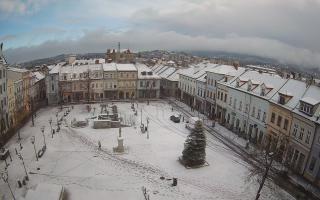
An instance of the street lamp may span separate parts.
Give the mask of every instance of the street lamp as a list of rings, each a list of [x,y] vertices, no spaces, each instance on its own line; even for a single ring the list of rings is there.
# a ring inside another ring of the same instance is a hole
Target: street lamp
[[[16,200],[11,188],[8,180],[8,173],[9,172],[5,171],[1,173],[1,177],[4,182],[7,183],[8,186],[11,193],[13,199]]]
[[[44,132],[45,126],[42,126],[41,128],[42,136],[43,134],[44,145],[46,148],[46,142]]]
[[[149,139],[149,130],[148,126],[149,122],[149,117],[147,117],[147,139]]]
[[[50,127],[51,129],[52,139],[53,137],[52,124],[52,118],[50,118],[49,121]]]
[[[28,174],[26,169],[24,161],[22,156],[21,153],[19,153],[17,154],[19,158],[22,162],[26,176],[26,180],[29,180]]]
[[[33,143],[34,149],[34,150],[36,157],[37,162],[38,160],[38,156],[36,152],[35,141],[35,136],[33,136],[30,138],[32,145]]]
[[[58,110],[56,113],[56,117],[57,123],[58,125]]]

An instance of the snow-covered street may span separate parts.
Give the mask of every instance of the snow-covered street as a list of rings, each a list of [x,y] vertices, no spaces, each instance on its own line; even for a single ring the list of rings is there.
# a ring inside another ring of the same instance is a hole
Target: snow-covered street
[[[130,103],[115,103],[124,122],[134,125],[122,128],[122,133],[126,150],[124,154],[113,153],[113,147],[117,147],[118,128],[106,129],[92,129],[92,117],[100,113],[100,104],[91,105],[95,108],[88,112],[85,104],[75,105],[66,118],[69,126],[62,122],[61,131],[51,136],[50,131],[49,119],[52,118],[52,127],[56,130],[56,112],[60,110],[58,106],[38,110],[34,128],[29,121],[21,130],[21,141],[18,141],[18,135],[14,136],[6,146],[10,150],[13,162],[8,161],[9,182],[17,199],[25,195],[27,188],[34,188],[37,184],[46,183],[62,185],[65,189],[67,199],[73,200],[96,199],[126,199],[143,200],[142,186],[146,187],[151,200],[158,199],[219,199],[223,200],[232,199],[254,199],[258,186],[258,181],[248,178],[250,166],[226,146],[207,133],[207,147],[206,151],[208,166],[195,169],[187,169],[178,162],[178,158],[182,153],[184,142],[189,132],[185,127],[185,122],[175,123],[169,120],[171,114],[181,114],[171,110],[171,106],[166,101],[156,101],[149,104],[143,103],[134,104],[139,114],[135,116]],[[293,197],[273,183],[268,180],[262,190],[261,199],[267,200],[288,199],[294,199]],[[20,151],[19,142],[24,147],[21,151],[27,169],[30,181],[22,188],[17,188],[17,180],[22,179],[25,174],[22,163],[15,153],[15,148]],[[40,129],[45,125],[45,140],[47,144],[47,149],[43,156],[37,162],[30,138],[35,135],[36,150],[40,149],[44,144],[44,139]],[[74,118],[79,119],[89,118],[89,126],[82,128],[71,128],[70,123]],[[1,180],[0,185],[0,193],[5,195],[5,199],[10,199],[10,192],[6,184]],[[141,133],[140,128],[141,118],[143,123],[147,125],[147,117],[149,121],[149,140],[146,133]],[[171,186],[173,177],[178,178],[178,184],[175,188]],[[5,169],[5,163],[1,161],[1,170]],[[58,113],[60,118],[63,114],[66,109]],[[97,148],[100,140],[102,149]]]

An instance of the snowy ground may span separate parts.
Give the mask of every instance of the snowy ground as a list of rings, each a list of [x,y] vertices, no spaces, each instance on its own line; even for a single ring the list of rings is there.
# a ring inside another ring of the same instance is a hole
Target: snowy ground
[[[8,167],[10,183],[17,199],[26,194],[26,188],[33,188],[40,183],[47,183],[64,185],[69,200],[96,199],[144,199],[141,189],[142,185],[146,187],[151,200],[156,199],[242,199],[254,199],[258,184],[255,180],[247,178],[251,167],[228,148],[207,133],[207,159],[209,166],[196,169],[186,169],[177,161],[183,149],[183,144],[189,132],[185,127],[184,123],[175,124],[169,120],[169,116],[173,113],[168,102],[150,102],[150,105],[138,103],[138,116],[134,116],[129,103],[117,103],[120,112],[127,123],[135,122],[137,129],[133,126],[122,128],[122,133],[127,151],[124,155],[114,154],[112,150],[117,144],[118,129],[92,129],[92,120],[89,120],[89,126],[85,128],[73,128],[62,125],[62,130],[51,138],[48,120],[53,118],[53,127],[56,128],[56,119],[55,114],[59,108],[48,108],[40,110],[37,114],[36,124],[33,128],[30,122],[21,130],[22,144],[23,148],[21,152],[24,158],[28,172],[33,172],[29,174],[30,180],[25,188],[18,189],[15,180],[23,178],[24,172],[21,162],[15,154],[14,148],[19,148],[17,137],[13,137],[7,145],[13,158],[13,162]],[[295,199],[270,181],[267,181],[260,199],[270,200],[283,199]],[[73,118],[82,119],[91,117],[101,111],[97,103],[95,113],[87,111],[85,105],[76,105],[67,118],[69,125]],[[40,129],[45,124],[45,131],[47,150],[42,158],[36,161],[33,146],[30,141],[31,136],[35,136],[37,150],[45,143]],[[146,125],[146,118],[149,117],[149,140],[146,134],[140,133],[141,108],[143,113],[142,120]],[[5,199],[10,199],[10,193],[6,184],[0,180],[0,193],[5,195]],[[171,187],[172,180],[160,180],[161,175],[169,179],[173,177],[178,178],[178,187]],[[97,149],[98,140],[102,145],[102,150]],[[4,162],[0,162],[0,169],[3,170],[5,166]],[[60,112],[60,116],[64,113]]]

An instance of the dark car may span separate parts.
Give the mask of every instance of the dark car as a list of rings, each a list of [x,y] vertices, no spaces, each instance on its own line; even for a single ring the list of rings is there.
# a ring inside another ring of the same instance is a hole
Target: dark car
[[[180,123],[180,116],[175,115],[171,115],[170,118],[170,120],[176,123]]]

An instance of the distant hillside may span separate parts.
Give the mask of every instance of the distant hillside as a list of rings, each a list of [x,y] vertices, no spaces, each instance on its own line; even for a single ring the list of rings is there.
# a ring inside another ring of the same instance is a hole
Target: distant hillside
[[[21,67],[29,69],[34,67],[35,66],[46,64],[49,65],[56,64],[56,63],[65,61],[68,55],[66,54],[62,54],[57,56],[46,58],[34,60],[22,63],[20,63]],[[106,53],[88,53],[84,54],[77,54],[77,59],[83,59],[100,58],[104,58],[105,54]]]

